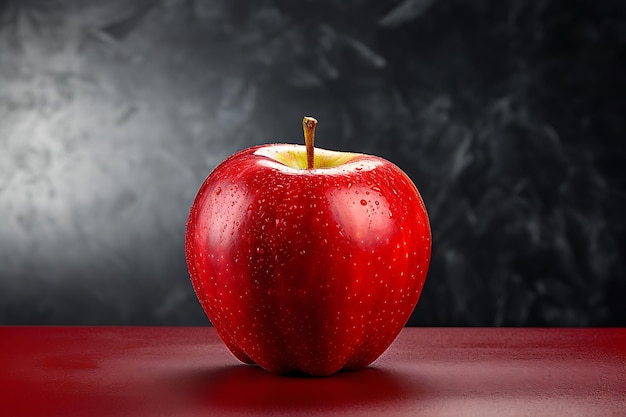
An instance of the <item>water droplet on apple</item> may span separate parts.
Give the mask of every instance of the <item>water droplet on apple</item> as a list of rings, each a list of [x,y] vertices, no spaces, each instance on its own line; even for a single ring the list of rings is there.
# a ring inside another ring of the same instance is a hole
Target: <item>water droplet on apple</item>
[[[375,201],[375,205],[379,205],[379,201]]]
[[[221,187],[218,187],[215,192],[216,195],[220,195],[222,191]]]
[[[357,166],[359,167],[355,167],[355,170],[360,171],[364,168],[361,166]]]
[[[360,201],[361,205],[365,206],[366,204],[367,206],[367,201],[363,199],[361,200]]]
[[[257,253],[262,255],[263,254],[265,253],[264,249],[261,247],[257,247],[256,250]]]

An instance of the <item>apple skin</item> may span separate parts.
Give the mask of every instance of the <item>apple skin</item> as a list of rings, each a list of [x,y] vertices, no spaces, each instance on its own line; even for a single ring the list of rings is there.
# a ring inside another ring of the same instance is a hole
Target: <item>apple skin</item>
[[[426,208],[417,189],[407,175],[391,162],[376,156],[358,154],[348,162],[329,168],[303,169],[292,168],[267,156],[270,152],[299,145],[262,145],[243,150],[231,156],[214,169],[200,187],[189,214],[186,236],[186,257],[193,287],[204,310],[224,343],[240,361],[250,364],[256,363],[269,372],[279,374],[302,373],[314,376],[327,376],[342,370],[354,370],[367,367],[385,351],[406,324],[421,294],[431,256],[431,232]]]

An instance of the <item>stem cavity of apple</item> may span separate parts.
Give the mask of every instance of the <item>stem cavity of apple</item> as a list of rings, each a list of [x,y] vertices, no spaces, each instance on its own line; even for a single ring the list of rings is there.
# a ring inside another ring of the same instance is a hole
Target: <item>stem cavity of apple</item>
[[[304,117],[302,122],[303,126],[304,135],[307,157],[307,169],[314,169],[314,143],[315,129],[318,122],[315,118],[306,116]]]

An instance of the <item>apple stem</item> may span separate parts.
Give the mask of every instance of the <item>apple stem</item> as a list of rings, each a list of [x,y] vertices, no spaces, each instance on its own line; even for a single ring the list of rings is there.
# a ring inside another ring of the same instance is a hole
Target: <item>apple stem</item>
[[[318,122],[315,118],[307,116],[303,118],[303,125],[304,135],[307,157],[307,169],[314,169],[314,143],[315,129]]]

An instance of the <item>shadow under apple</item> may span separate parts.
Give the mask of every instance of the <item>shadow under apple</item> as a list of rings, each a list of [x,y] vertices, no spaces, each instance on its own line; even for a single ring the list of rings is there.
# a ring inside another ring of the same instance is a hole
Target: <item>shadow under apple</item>
[[[335,410],[366,407],[374,403],[389,402],[407,396],[413,389],[402,376],[383,369],[372,367],[357,371],[341,372],[329,377],[317,378],[300,375],[281,376],[270,374],[257,366],[240,365],[208,370],[200,370],[184,377],[182,382],[193,397],[192,401],[213,409],[217,408],[225,410],[254,411],[291,410],[291,411],[316,409]]]

